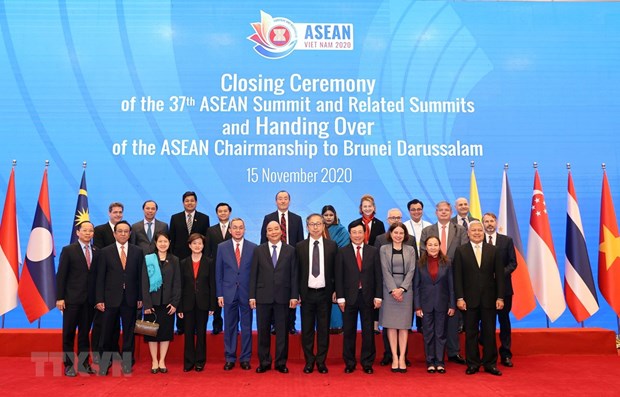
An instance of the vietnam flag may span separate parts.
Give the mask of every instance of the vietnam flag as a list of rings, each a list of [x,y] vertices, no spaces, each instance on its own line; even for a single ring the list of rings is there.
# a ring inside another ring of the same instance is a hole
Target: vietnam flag
[[[620,316],[620,234],[618,230],[617,220],[607,177],[605,170],[603,176],[600,219],[599,247],[598,264],[598,276],[599,288],[604,298],[612,308],[616,314]]]

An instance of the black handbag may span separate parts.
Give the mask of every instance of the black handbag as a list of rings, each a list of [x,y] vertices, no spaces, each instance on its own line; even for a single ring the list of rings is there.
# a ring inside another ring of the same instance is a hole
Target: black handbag
[[[159,324],[156,322],[157,318],[156,314],[153,312],[155,315],[155,320],[152,322],[146,321],[143,319],[137,319],[135,324],[134,333],[137,334],[154,337],[158,334]]]

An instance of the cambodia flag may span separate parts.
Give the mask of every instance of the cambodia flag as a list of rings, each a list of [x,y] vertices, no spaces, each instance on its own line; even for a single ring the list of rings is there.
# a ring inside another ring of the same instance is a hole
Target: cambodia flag
[[[599,309],[594,282],[586,245],[585,235],[583,229],[576,193],[574,187],[571,173],[569,170],[568,178],[567,219],[566,223],[565,264],[565,275],[564,284],[566,301],[571,312],[577,321],[581,322],[587,319]]]
[[[77,236],[76,231],[78,230],[78,226],[83,222],[90,220],[89,215],[88,195],[87,191],[85,175],[85,171],[83,171],[80,187],[79,188],[74,220],[71,234],[70,243],[73,243],[77,241]]]
[[[55,257],[48,189],[47,172],[47,166],[44,174],[31,232],[27,247],[27,251],[21,276],[18,291],[21,302],[28,319],[31,323],[55,307],[56,295],[55,267],[54,262]]]
[[[606,173],[604,171],[603,178],[602,194],[601,201],[599,242],[598,265],[598,276],[599,288],[603,296],[608,303],[617,315],[620,316],[620,236],[613,201]]]

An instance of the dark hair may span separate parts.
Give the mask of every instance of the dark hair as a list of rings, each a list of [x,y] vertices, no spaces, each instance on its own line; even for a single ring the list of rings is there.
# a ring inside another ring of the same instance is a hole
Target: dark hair
[[[482,218],[486,217],[484,216],[489,216],[493,218],[495,220],[497,220],[497,216],[493,213],[492,212],[488,212],[484,214]]]
[[[306,217],[306,223],[307,225],[311,217],[317,217],[321,218],[321,222],[324,223],[321,215],[317,213],[312,213]]]
[[[198,201],[196,193],[192,191],[187,191],[183,194],[182,199],[183,202],[187,197],[192,196],[194,197],[196,201]]]
[[[129,228],[130,233],[131,231],[131,226],[129,222],[125,220],[122,220],[120,221],[114,225],[114,232],[116,232],[117,226],[121,224],[126,224]]]
[[[232,212],[232,207],[227,203],[221,202],[217,204],[215,208],[215,212],[217,213],[217,210],[220,208],[218,207],[226,206],[228,208],[229,212]]]
[[[411,200],[407,203],[407,210],[409,210],[411,206],[412,205],[416,204],[420,204],[423,210],[424,206],[423,202],[416,198],[415,198]]]
[[[159,231],[154,234],[153,239],[154,242],[158,242],[157,241],[161,236],[165,237],[170,243],[170,238],[167,232],[163,231]],[[165,251],[169,253],[170,247]]]
[[[202,240],[203,244],[205,244],[205,238],[202,234],[198,233],[191,233],[188,238],[187,243],[188,245],[192,243],[194,241],[199,239]]]
[[[439,243],[440,247],[438,255],[440,265],[445,265],[449,263],[449,259],[441,250],[441,243],[439,237],[435,236],[429,236],[423,243],[425,247],[426,243],[431,239],[436,239]],[[428,259],[428,254],[426,250],[423,250],[419,260],[417,264],[421,267],[425,267],[427,265]]]
[[[407,229],[403,223],[401,222],[396,222],[392,224],[391,224],[388,230],[387,239],[387,241],[392,242],[393,242],[393,240],[391,236],[392,232],[398,227],[402,228],[404,232],[404,237],[403,242],[407,242],[409,238],[409,234]]]
[[[290,199],[290,193],[287,191],[285,190],[281,190],[276,193],[275,198],[277,201],[277,196],[281,193],[286,193],[288,197],[289,201]]]
[[[352,221],[348,226],[348,232],[350,233],[352,229],[358,226],[362,226],[362,227],[365,233],[366,229],[366,226],[362,221],[361,219],[357,219],[359,220]]]
[[[87,224],[91,224],[91,226],[95,226],[90,221],[86,220],[81,222],[77,225],[77,230],[81,230],[82,226],[82,225]]]
[[[150,202],[153,202],[155,204],[156,208],[157,211],[158,209],[158,204],[153,200],[147,200],[143,203],[142,208],[144,210],[146,204]]]
[[[340,222],[335,209],[332,205],[324,205],[321,211],[321,215],[324,215],[325,212],[330,211],[334,213],[334,220],[332,224],[339,224]]]

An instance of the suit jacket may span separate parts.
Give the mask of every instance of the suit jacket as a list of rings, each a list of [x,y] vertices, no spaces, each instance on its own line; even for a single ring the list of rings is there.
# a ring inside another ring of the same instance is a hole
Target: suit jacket
[[[488,309],[495,308],[496,300],[504,297],[504,268],[500,257],[494,246],[487,244],[482,244],[482,255],[480,267],[478,266],[473,247],[469,242],[456,249],[453,262],[455,299],[464,299],[468,309],[482,307]]]
[[[439,264],[437,278],[433,281],[427,266],[417,266],[414,278],[414,297],[415,309],[421,309],[425,312],[437,311],[446,313],[449,308],[455,309],[455,298],[453,274],[451,263],[444,264],[446,265]]]
[[[217,300],[215,294],[216,287],[215,284],[215,269],[214,262],[209,258],[203,254],[200,261],[197,277],[194,278],[193,264],[191,256],[180,261],[182,296],[178,311],[181,312],[194,310],[197,306],[199,310],[209,311],[214,311],[217,306]]]
[[[139,246],[143,251],[145,255],[156,252],[155,240],[149,241],[144,225],[144,218],[131,226],[131,230],[130,243]],[[168,233],[168,224],[162,221],[155,219],[152,231],[153,238],[157,232],[163,232]]]
[[[396,288],[401,287],[408,291],[410,291],[412,287],[414,274],[417,261],[417,255],[414,247],[407,245],[403,245],[404,272],[405,276],[403,282],[398,285],[395,282],[392,272],[391,262],[392,258],[392,244],[387,244],[382,246],[379,250],[384,288],[384,294],[387,290],[388,293]]]
[[[287,238],[288,240],[288,244],[295,247],[297,243],[303,240],[304,238],[303,224],[300,216],[288,210],[288,222],[287,226],[288,232]],[[279,211],[276,211],[265,216],[261,228],[261,244],[265,244],[268,240],[266,236],[266,232],[267,226],[271,221],[275,221],[280,223]]]
[[[298,276],[298,266],[296,252],[294,247],[287,244],[282,244],[275,268],[272,263],[272,251],[269,246],[272,245],[268,242],[258,246],[254,251],[251,268],[250,280],[249,299],[256,299],[256,304],[289,304],[290,299],[299,299]]]
[[[350,303],[356,301],[359,293],[359,284],[361,281],[363,299],[366,304],[372,306],[374,298],[383,298],[382,285],[383,281],[378,249],[365,243],[362,249],[362,268],[361,273],[358,268],[355,251],[356,249],[352,243],[347,246],[339,249],[336,262],[335,283],[337,298],[343,298]]]
[[[444,254],[453,260],[455,251],[460,246],[470,241],[467,235],[467,231],[463,226],[450,222],[447,224],[448,242],[449,243],[447,250]],[[420,250],[425,252],[425,242],[428,237],[433,236],[441,238],[440,231],[438,223],[436,223],[423,229],[421,237],[421,245]]]
[[[108,221],[106,223],[99,225],[94,228],[93,244],[96,248],[101,249],[105,247],[113,244],[116,242],[113,231],[112,227],[110,225]]]
[[[181,261],[191,255],[191,251],[187,242],[189,235],[187,228],[186,217],[185,211],[172,215],[170,220],[169,227],[171,253],[178,257]],[[191,233],[199,233],[205,236],[210,225],[209,220],[209,216],[200,212],[195,211]]]
[[[131,244],[127,244],[127,260],[125,269],[123,269],[121,261],[116,244],[112,244],[100,250],[99,259],[97,266],[96,303],[103,302],[106,307],[117,307],[121,306],[124,292],[127,306],[136,307],[138,301],[142,301],[141,279],[144,262],[144,255],[141,248]]]
[[[311,263],[310,260],[310,250],[314,248],[310,246],[310,239],[305,239],[296,245],[297,260],[299,265],[299,291],[302,301],[306,298],[308,291],[308,283],[310,272]],[[330,299],[335,289],[335,285],[334,272],[338,247],[334,241],[324,238],[323,239],[323,257],[325,284],[326,292]]]
[[[388,240],[387,237],[389,233],[387,232],[378,236],[377,237],[375,241],[374,246],[379,249],[384,245],[391,244]],[[417,251],[417,245],[414,236],[410,235],[409,234],[409,239],[403,243],[406,245],[411,246],[414,248],[415,256],[415,262],[413,263],[417,263],[418,258]]]
[[[216,259],[218,249],[218,245],[224,241],[232,238],[230,231],[230,221],[228,222],[228,226],[226,232],[225,239],[222,235],[221,228],[219,221],[214,225],[207,229],[206,238],[206,254],[215,261]]]
[[[239,300],[247,304],[249,297],[249,289],[251,268],[253,255],[257,245],[250,241],[244,238],[239,267],[237,266],[235,254],[235,242],[231,239],[222,242],[218,245],[216,261],[216,297],[224,297],[224,302],[233,302],[237,291],[239,292]]]
[[[65,300],[65,304],[82,304],[86,302],[92,305],[95,305],[96,276],[96,269],[99,251],[93,245],[92,248],[91,266],[89,270],[85,255],[79,242],[76,242],[64,247],[61,252],[58,269],[56,276],[56,284],[57,300]]]
[[[375,246],[376,238],[386,232],[385,226],[383,222],[377,218],[373,218],[371,222],[371,226],[368,244]],[[358,218],[350,223],[349,225],[355,222],[361,221],[363,218]]]
[[[496,233],[495,247],[504,267],[505,282],[504,289],[505,296],[509,296],[514,294],[511,279],[511,275],[515,270],[517,266],[516,255],[512,238],[498,233]],[[487,244],[488,239],[488,235],[485,234],[485,244]]]
[[[143,265],[142,278],[142,287],[143,305],[145,309],[151,309],[156,305],[161,305],[166,306],[170,303],[173,307],[178,308],[181,300],[181,278],[179,261],[177,257],[171,254],[167,254],[164,266],[160,267],[162,275],[162,284],[155,292],[149,292],[150,288],[150,284],[147,267]]]

